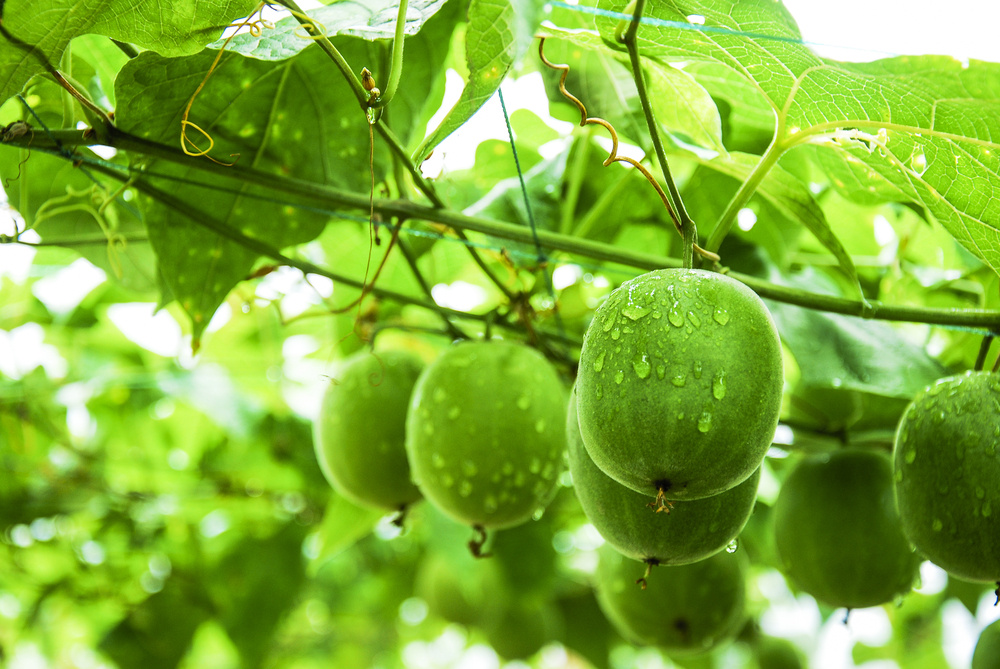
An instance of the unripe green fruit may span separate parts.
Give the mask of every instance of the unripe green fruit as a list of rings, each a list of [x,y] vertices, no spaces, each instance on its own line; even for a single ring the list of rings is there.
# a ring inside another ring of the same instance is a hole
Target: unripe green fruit
[[[737,486],[718,495],[697,500],[676,502],[668,513],[658,513],[649,507],[654,498],[637,492],[610,478],[594,464],[583,445],[578,426],[574,392],[571,396],[567,419],[567,439],[570,469],[576,494],[587,517],[605,540],[621,553],[636,560],[658,565],[681,565],[701,560],[723,549],[741,532],[753,509],[760,476],[759,470]]]
[[[891,461],[887,456],[874,450],[849,448],[828,455],[807,457],[785,479],[775,506],[775,541],[785,574],[803,590],[825,603],[839,607],[860,608],[882,604],[910,590],[921,560],[903,536],[893,494]]]
[[[976,645],[971,665],[971,669],[996,669],[1000,668],[1000,619],[992,623],[983,630]]]
[[[499,616],[506,589],[502,575],[495,561],[475,559],[465,550],[446,553],[428,552],[422,559],[415,579],[414,593],[426,602],[431,613],[447,621],[467,626],[480,625]]]
[[[577,384],[579,420],[583,441],[594,462],[612,478],[640,493],[653,496],[661,489],[669,500],[690,500],[718,494],[746,480],[760,465],[774,435],[780,409],[783,381],[783,366],[777,330],[763,302],[746,286],[721,274],[697,270],[666,269],[647,273],[620,285],[598,309],[584,339]]]
[[[547,643],[556,638],[559,627],[559,611],[549,602],[528,602],[517,600],[500,612],[496,619],[484,627],[486,638],[498,655],[506,660],[524,660],[534,655]]]
[[[356,503],[385,510],[399,509],[421,498],[420,492],[410,479],[410,470],[405,449],[405,423],[412,390],[424,365],[416,355],[401,351],[388,351],[375,354],[363,352],[346,359],[323,397],[320,415],[314,424],[314,445],[318,462],[326,477],[336,490]]]
[[[963,375],[942,379],[918,395],[902,417],[896,435],[894,457],[895,489],[905,534],[921,553],[946,571],[964,579],[985,582],[1000,582],[1000,375],[984,372],[970,372]]]
[[[623,636],[636,642],[660,646],[673,653],[702,653],[735,636],[744,620],[747,561],[743,554],[718,553],[704,560],[686,565],[654,568],[647,580],[647,588],[642,590],[636,581],[643,577],[646,566],[623,556],[608,546],[602,546],[595,581],[599,604],[608,619]]]
[[[565,446],[565,395],[556,371],[541,354],[523,345],[501,342],[477,342],[455,345],[427,368],[416,384],[407,420],[407,450],[414,476],[425,497],[444,513],[461,523],[484,528],[503,528],[523,523],[550,500],[563,465]]]

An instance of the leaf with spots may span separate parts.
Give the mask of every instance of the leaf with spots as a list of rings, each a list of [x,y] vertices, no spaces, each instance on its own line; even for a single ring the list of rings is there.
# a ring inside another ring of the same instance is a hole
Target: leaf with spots
[[[218,36],[231,21],[250,13],[256,5],[256,0],[217,0],[210,2],[195,0],[8,0],[2,3],[2,25],[7,33],[0,42],[0,103],[19,91],[31,77],[45,71],[43,58],[57,66],[69,42],[75,37],[87,34],[99,34],[154,50],[166,56],[177,56],[195,53]]]
[[[367,39],[390,39],[394,36],[399,4],[397,0],[370,0],[366,2],[339,2],[307,11],[307,15],[316,23],[322,26],[328,36],[350,35]],[[275,22],[274,28],[266,28],[257,36],[247,33],[237,35],[225,46],[227,50],[263,60],[280,60],[294,56],[312,43],[297,19],[291,15]],[[445,5],[445,0],[411,0],[407,5],[405,35],[410,36],[416,35],[427,21]],[[221,39],[208,46],[212,48],[222,48],[225,42]]]
[[[746,104],[754,108],[770,107],[776,119],[775,139],[760,163],[760,173],[766,173],[784,152],[807,145],[834,186],[846,197],[863,202],[890,200],[915,203],[933,214],[959,242],[995,270],[1000,271],[1000,87],[1000,64],[980,62],[962,63],[946,56],[900,57],[859,64],[822,59],[803,44],[796,23],[781,3],[728,0],[666,0],[645,5],[648,24],[640,27],[638,41],[642,55],[665,61],[711,63],[712,68],[689,71],[696,79],[707,73],[717,80],[723,67],[747,82]],[[601,35],[613,44],[618,18],[602,17],[595,19]],[[601,8],[621,12],[625,3],[618,0],[601,0]]]
[[[469,21],[465,36],[467,80],[459,99],[438,127],[424,141],[414,154],[414,162],[419,163],[426,159],[437,145],[464,123],[493,96],[515,62],[526,52],[541,19],[544,3],[537,0],[471,0],[468,13]]]
[[[367,119],[344,80],[331,76],[320,86],[315,85],[315,73],[330,65],[322,51],[314,47],[287,61],[272,63],[227,53],[193,105],[189,119],[210,134],[216,144],[211,155],[230,162],[238,154],[239,164],[365,193],[371,188],[368,164],[369,134]],[[143,198],[146,225],[166,285],[192,319],[196,340],[230,290],[249,274],[257,254],[156,200]],[[264,188],[176,164],[146,163],[147,181],[196,209],[215,225],[227,227],[277,249],[315,239],[330,215],[279,198]],[[181,116],[189,98],[201,82],[216,54],[211,52],[172,60],[147,52],[125,65],[117,79],[118,123],[123,130],[172,146],[179,142]],[[340,39],[337,45],[349,60],[362,60],[369,45],[357,39]],[[380,179],[388,159],[384,148],[376,144],[376,179]],[[208,142],[191,129],[188,136],[202,146]]]

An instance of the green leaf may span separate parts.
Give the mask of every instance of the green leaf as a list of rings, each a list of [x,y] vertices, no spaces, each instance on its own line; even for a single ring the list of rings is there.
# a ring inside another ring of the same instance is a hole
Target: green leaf
[[[468,15],[469,21],[465,37],[466,47],[466,65],[470,74],[459,99],[438,127],[420,146],[413,155],[415,163],[420,164],[439,143],[463,124],[492,97],[514,64],[526,52],[541,17],[544,3],[539,0],[471,0]]]
[[[328,505],[318,534],[319,548],[317,556],[309,565],[309,573],[314,576],[325,564],[371,532],[383,514],[379,511],[359,506],[334,492]]]
[[[656,121],[668,130],[685,135],[688,141],[708,149],[720,152],[725,152],[722,142],[722,128],[718,108],[707,91],[693,78],[682,70],[667,66],[659,66],[650,62],[646,70],[650,101],[656,110]]]
[[[307,15],[316,23],[321,25],[327,36],[349,35],[372,40],[393,38],[399,5],[397,0],[376,0],[363,3],[341,2],[307,11]],[[296,17],[288,16],[276,22],[272,29],[265,27],[257,37],[249,33],[240,33],[227,43],[222,38],[211,44],[208,48],[219,49],[225,46],[226,50],[265,60],[282,60],[294,56],[313,43]],[[404,33],[409,36],[417,34],[425,23],[445,5],[445,0],[412,0],[407,4],[406,22]]]
[[[190,120],[211,135],[216,145],[211,154],[228,163],[236,153],[243,164],[319,183],[329,183],[361,193],[371,189],[368,161],[370,126],[344,80],[333,76],[316,86],[314,73],[328,67],[325,54],[316,47],[277,64],[227,53],[192,105]],[[249,274],[257,254],[219,235],[161,202],[145,199],[146,226],[166,284],[192,320],[196,340],[230,289]],[[155,163],[147,167],[150,182],[194,208],[210,220],[279,249],[313,239],[322,231],[328,215],[277,199],[265,189],[173,164]],[[195,56],[169,59],[145,52],[125,65],[116,82],[118,102],[117,122],[123,130],[172,146],[179,142],[182,112],[211,65],[216,53],[208,52]],[[350,60],[362,61],[368,44],[342,37],[337,45]],[[375,162],[376,180],[381,178],[387,159],[382,147],[377,147]],[[207,147],[207,140],[191,128],[187,136],[199,146]]]
[[[3,27],[14,39],[0,40],[0,101],[4,101],[19,91],[31,77],[45,71],[45,59],[53,66],[57,66],[67,45],[75,37],[90,33],[99,34],[154,50],[166,56],[193,54],[218,35],[234,19],[246,15],[253,10],[257,0],[219,0],[215,2],[201,2],[197,0],[143,0],[139,2],[124,0],[7,0],[3,5]],[[156,16],[156,21],[148,21],[149,16]]]

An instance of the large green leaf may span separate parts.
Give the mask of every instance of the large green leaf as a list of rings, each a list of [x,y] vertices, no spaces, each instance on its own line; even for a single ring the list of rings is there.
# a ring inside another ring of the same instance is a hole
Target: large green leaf
[[[70,41],[77,36],[92,33],[100,34],[157,51],[169,57],[195,53],[217,36],[234,19],[248,14],[256,4],[256,0],[216,0],[209,2],[194,0],[50,0],[6,0],[2,5],[3,28],[13,37],[13,41],[5,34],[0,42],[0,101],[4,101],[19,91],[32,76],[45,71],[44,60],[56,67]]]
[[[471,0],[468,15],[469,20],[465,38],[468,79],[459,99],[441,123],[414,153],[414,162],[420,163],[432,152],[433,148],[468,120],[495,93],[515,62],[526,52],[541,19],[544,3],[539,0]]]
[[[349,35],[370,39],[393,38],[399,3],[395,0],[376,0],[371,2],[340,2],[305,12],[313,22],[320,25],[328,36]],[[235,36],[224,46],[227,50],[266,60],[280,60],[292,57],[313,43],[295,16],[287,16],[274,24],[273,28],[264,28],[259,34],[243,33]],[[441,9],[446,0],[411,0],[407,6],[405,34],[411,36],[417,34],[425,22]],[[221,39],[208,46],[212,48],[222,48],[226,41]]]
[[[316,47],[278,64],[226,54],[191,108],[190,120],[214,137],[213,156],[229,162],[236,153],[243,165],[363,192],[370,191],[368,122],[344,80],[332,76],[321,86],[315,85],[315,73],[327,66],[326,55]],[[151,199],[145,202],[146,225],[166,283],[192,320],[196,339],[231,288],[249,273],[257,254],[211,231],[163,203]],[[320,212],[298,208],[263,189],[182,166],[156,163],[147,166],[147,173],[167,177],[149,180],[215,222],[278,248],[311,240],[321,232],[328,216]],[[173,146],[179,142],[183,109],[213,62],[216,53],[208,52],[195,56],[169,59],[147,52],[125,65],[117,79],[118,123],[123,130]],[[359,40],[340,38],[337,44],[347,58],[361,61],[369,46]],[[381,178],[386,160],[382,147],[376,147],[376,179]],[[200,146],[207,146],[207,139],[190,129],[187,136]]]
[[[964,246],[1000,272],[1000,198],[990,196],[1000,189],[1000,64],[973,62],[966,65],[947,57],[900,57],[863,64],[851,64],[819,59],[802,41],[794,20],[780,3],[727,0],[670,0],[648,4],[646,14],[655,24],[639,28],[639,45],[643,55],[677,61],[709,61],[740,74],[779,116],[779,151],[804,143],[821,143],[835,154],[826,164],[836,185],[847,193],[871,197],[876,192],[898,200],[911,201],[927,208]],[[612,41],[618,20],[603,17],[596,20],[603,36]],[[703,16],[704,28],[682,30],[676,24],[691,24],[687,16]],[[621,11],[624,2],[603,0],[601,7]]]

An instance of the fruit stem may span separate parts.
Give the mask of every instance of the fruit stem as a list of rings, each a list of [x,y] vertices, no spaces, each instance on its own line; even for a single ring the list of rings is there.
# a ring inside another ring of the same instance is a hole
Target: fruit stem
[[[473,556],[478,559],[492,557],[492,552],[483,552],[483,548],[487,542],[488,538],[485,528],[481,525],[474,525],[473,530],[477,533],[475,537],[468,542],[469,549]]]
[[[641,590],[646,590],[648,584],[647,579],[650,577],[652,569],[655,563],[649,560],[646,564],[646,568],[645,572],[643,576],[636,580],[636,584],[640,585]]]
[[[994,592],[996,596],[996,598],[994,604],[995,607],[1000,606],[1000,580],[996,581],[997,586],[996,590]]]
[[[654,500],[646,505],[647,507],[652,508],[658,513],[663,512],[670,513],[674,506],[673,502],[666,499],[666,490],[664,486],[660,485],[656,496]]]
[[[405,521],[408,515],[408,505],[404,503],[398,509],[396,514],[390,522],[396,527],[403,529],[404,527]]]

